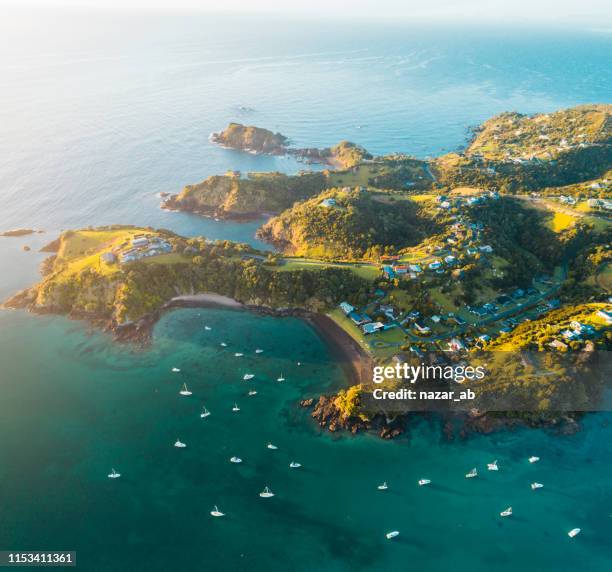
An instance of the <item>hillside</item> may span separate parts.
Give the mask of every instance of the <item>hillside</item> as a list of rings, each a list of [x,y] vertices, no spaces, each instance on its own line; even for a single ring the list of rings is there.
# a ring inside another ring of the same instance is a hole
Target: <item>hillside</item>
[[[276,272],[267,268],[263,256],[246,245],[220,241],[213,243],[201,238],[186,239],[168,231],[117,226],[64,232],[54,244],[55,255],[44,264],[44,276],[40,283],[15,295],[4,304],[8,307],[25,308],[36,312],[65,314],[103,321],[112,329],[151,317],[171,299],[180,295],[209,292],[225,295],[245,303],[276,308],[296,307],[311,310],[323,310],[345,299],[353,299],[367,290],[368,283],[349,270],[336,267]]]
[[[322,173],[305,173],[293,176],[280,173],[251,173],[242,178],[239,174],[231,173],[224,175],[212,176],[197,184],[186,186],[180,194],[171,196],[164,204],[164,208],[182,210],[212,216],[233,218],[250,217],[265,213],[276,213],[290,207],[297,201],[310,197],[320,192],[326,185],[326,176]]]
[[[503,113],[485,121],[476,131],[473,139],[464,153],[451,153],[432,160],[432,168],[441,183],[454,186],[461,184],[491,186],[499,189],[515,191],[521,188],[538,189],[549,186],[570,185],[602,176],[612,166],[612,105],[583,105],[551,113],[530,116],[517,113]]]
[[[324,192],[311,199],[298,204],[269,221],[260,230],[257,236],[280,246],[288,254],[342,259],[377,258],[380,254],[394,252],[398,249],[419,242],[426,234],[426,230],[433,228],[431,221],[420,218],[418,205],[409,201],[390,202],[381,200],[373,193],[361,189],[335,188]]]

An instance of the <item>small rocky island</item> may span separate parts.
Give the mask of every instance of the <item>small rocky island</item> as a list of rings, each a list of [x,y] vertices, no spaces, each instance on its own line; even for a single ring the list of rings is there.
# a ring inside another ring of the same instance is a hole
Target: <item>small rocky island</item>
[[[281,155],[287,152],[288,139],[284,135],[262,128],[254,126],[247,126],[237,123],[230,123],[225,129],[217,133],[211,134],[210,139],[214,143],[228,148],[260,154],[268,154]]]

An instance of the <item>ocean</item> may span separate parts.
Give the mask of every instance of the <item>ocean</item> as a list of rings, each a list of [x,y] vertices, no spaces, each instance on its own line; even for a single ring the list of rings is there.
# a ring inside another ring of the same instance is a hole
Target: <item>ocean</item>
[[[612,451],[609,413],[588,416],[578,434],[566,437],[542,430],[519,430],[447,443],[435,419],[418,420],[406,435],[390,443],[371,435],[333,435],[317,429],[297,401],[346,386],[346,376],[315,331],[299,319],[266,317],[233,310],[204,308],[168,312],[156,327],[150,349],[117,345],[85,324],[61,318],[0,310],[0,549],[75,550],[82,570],[400,570],[415,566],[422,570],[609,570],[612,557]],[[0,230],[30,226],[46,233],[18,238],[0,238],[0,298],[36,281],[41,247],[62,229],[112,223],[160,226],[184,234],[243,241],[263,247],[253,236],[260,220],[240,225],[160,210],[160,195],[228,169],[296,171],[307,167],[290,159],[242,154],[210,145],[208,135],[233,120],[279,130],[299,146],[323,146],[348,138],[379,154],[401,151],[424,158],[463,146],[471,127],[499,111],[544,112],[582,103],[607,102],[612,91],[612,35],[599,31],[451,27],[427,25],[150,15],[114,15],[68,11],[33,15],[15,11],[0,22]],[[178,397],[183,381],[194,391],[191,398]],[[277,494],[270,500],[257,496],[266,485]],[[219,520],[209,516],[214,504],[227,515]],[[487,462],[499,460],[499,473],[485,471]],[[475,466],[481,476],[466,481],[464,474]],[[510,520],[498,516],[510,504],[515,512]],[[571,541],[565,533],[576,526],[583,532]],[[401,537],[387,542],[385,532],[398,529]],[[177,437],[188,444],[184,451],[172,447]],[[119,480],[106,478],[112,467],[123,475]],[[417,487],[419,478],[431,478],[431,487]],[[530,454],[542,457],[535,466],[526,462]],[[233,454],[244,459],[240,466],[228,462]],[[390,484],[386,493],[375,488],[384,480]],[[303,464],[299,470],[287,467],[293,459]],[[213,413],[200,420],[203,404]],[[532,492],[533,480],[546,486]]]

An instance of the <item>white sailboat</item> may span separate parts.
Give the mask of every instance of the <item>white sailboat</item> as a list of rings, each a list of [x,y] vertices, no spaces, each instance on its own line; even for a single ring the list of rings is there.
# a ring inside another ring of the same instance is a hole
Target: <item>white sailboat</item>
[[[536,482],[535,482],[531,484],[531,488],[532,490],[536,490],[544,487],[544,485],[540,483]]]
[[[214,509],[214,510],[209,513],[214,517],[220,517],[225,516],[225,514],[219,511],[218,507],[215,504]]]
[[[116,472],[116,471],[113,467],[112,470],[110,474],[108,474],[108,478],[115,479],[120,477],[121,475],[120,473]]]
[[[220,345],[222,347],[227,347],[227,343],[223,342],[221,342]]]
[[[387,533],[385,535],[387,539],[391,539],[396,537],[400,534],[399,531],[391,531]]]
[[[257,354],[259,354],[263,353],[264,350],[263,349],[259,349],[259,348],[255,350],[256,355]]]
[[[300,463],[293,461],[289,464],[290,469],[291,468],[300,468],[302,465]]]
[[[487,467],[489,471],[497,471],[499,470],[498,465],[498,461],[496,460],[491,463],[488,464]]]
[[[240,409],[237,405],[236,403],[235,403],[232,409],[233,412],[239,412],[240,410]]]
[[[212,329],[211,327],[207,326],[206,326],[203,328],[207,331],[211,331]]]
[[[180,369],[181,368],[173,367],[171,371],[175,373],[177,373],[181,371]]]
[[[174,447],[179,448],[185,448],[186,446],[186,444],[182,442],[178,439],[177,439],[174,445]]]
[[[246,381],[247,381],[255,377],[255,375],[253,374],[246,374],[243,376],[243,380]]]
[[[270,490],[268,486],[267,485],[264,489],[259,495],[262,498],[270,498],[274,496],[274,493]]]
[[[573,529],[567,533],[570,538],[573,538],[578,535],[581,531],[581,529],[579,528],[575,528]]]
[[[285,381],[285,379],[282,373],[281,376],[277,378],[278,383],[279,382],[281,382]]]
[[[473,478],[477,477],[478,473],[476,468],[473,468],[472,470],[468,472],[465,476],[465,478]]]
[[[505,517],[511,516],[513,514],[512,511],[512,507],[508,507],[508,508],[501,512],[500,515],[500,516]]]
[[[245,354],[238,352],[237,352],[233,355],[236,357],[241,357]]]
[[[236,456],[232,456],[230,459],[230,462],[238,464],[238,463],[242,463],[242,459]]]
[[[377,486],[377,489],[383,491],[388,489],[388,486],[386,481],[381,484]]]
[[[188,388],[186,384],[184,383],[182,388],[179,393],[182,396],[191,396],[192,394],[192,393]]]
[[[427,479],[420,479],[418,482],[419,486],[422,486],[427,485],[431,483],[431,480]]]
[[[211,413],[205,408],[207,407],[203,407],[202,411],[200,415],[201,418],[205,418],[211,415]]]
[[[267,446],[268,449],[272,450],[276,450],[279,448],[271,443],[268,443]]]
[[[536,456],[532,456],[527,460],[532,464],[538,462],[540,459],[541,458]]]

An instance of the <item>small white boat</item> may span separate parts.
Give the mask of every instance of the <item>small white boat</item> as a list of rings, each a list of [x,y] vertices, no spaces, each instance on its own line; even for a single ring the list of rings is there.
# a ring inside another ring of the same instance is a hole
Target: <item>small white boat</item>
[[[257,394],[257,391],[255,390],[251,390],[248,392],[248,396],[253,396]]]
[[[211,331],[212,329],[211,327],[207,326],[206,326],[203,328],[207,331]]]
[[[573,538],[578,535],[581,531],[581,529],[579,528],[575,528],[573,529],[567,533],[570,538]]]
[[[259,349],[259,348],[255,350],[256,355],[257,354],[260,354],[264,352],[264,350],[263,349]]]
[[[237,405],[236,403],[235,403],[232,409],[233,412],[239,412],[240,410],[240,409]]]
[[[115,479],[120,477],[121,475],[120,473],[116,472],[114,468],[113,468],[110,474],[108,474],[108,478]]]
[[[246,381],[247,381],[255,377],[255,375],[253,374],[246,374],[243,376],[243,380]]]
[[[377,486],[377,489],[383,491],[388,489],[388,486],[386,482],[381,483],[383,484]]]
[[[174,367],[172,368],[172,372],[177,373],[181,371],[180,368]]]
[[[532,456],[527,460],[532,464],[538,462],[540,459],[541,458],[536,456]]]
[[[183,384],[183,386],[179,393],[182,396],[191,396],[192,394],[192,393],[188,388],[186,384]]]
[[[281,373],[281,376],[277,378],[278,383],[279,382],[281,382],[285,381],[285,379]]]
[[[301,362],[297,362],[297,366],[301,366],[303,364]]]
[[[230,462],[238,464],[238,463],[242,463],[242,459],[236,456],[232,456],[230,459]]]
[[[473,478],[477,477],[478,473],[476,468],[474,468],[464,476],[466,477],[464,478]]]
[[[274,496],[274,494],[267,486],[263,489],[265,490],[258,494],[262,498],[270,498]]]
[[[238,352],[233,355],[236,357],[241,357],[245,354],[241,353]]]
[[[400,534],[399,531],[393,531],[386,533],[386,535],[385,535],[387,539],[391,539],[396,537]]]
[[[498,468],[497,460],[496,460],[491,463],[488,464],[487,467],[489,471],[496,471],[500,470]]]
[[[276,450],[279,448],[271,443],[268,443],[267,446],[268,449],[272,450]]]
[[[186,446],[186,444],[182,442],[178,439],[177,439],[174,445],[174,447],[179,448],[185,448]]]
[[[211,415],[211,413],[205,408],[207,407],[203,407],[202,411],[200,415],[201,418],[205,418]]]
[[[431,480],[427,479],[420,479],[418,482],[419,486],[422,486],[427,485],[431,483]]]
[[[500,516],[505,517],[511,516],[513,514],[512,511],[512,507],[508,507],[508,508],[501,512],[500,515]]]
[[[300,468],[302,465],[300,463],[293,461],[289,464],[290,469],[291,468]]]
[[[223,342],[221,342],[220,345],[222,347],[227,347],[227,343]]]
[[[214,510],[210,512],[211,515],[215,517],[220,517],[225,516],[225,514],[219,511],[218,507],[215,504],[214,509]]]
[[[536,482],[535,482],[531,484],[531,488],[532,490],[536,490],[544,487],[544,485],[540,483]]]

